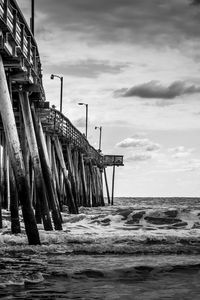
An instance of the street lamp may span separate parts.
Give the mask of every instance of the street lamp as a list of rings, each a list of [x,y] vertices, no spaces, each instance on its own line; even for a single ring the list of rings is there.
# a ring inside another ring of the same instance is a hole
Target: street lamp
[[[35,19],[34,21],[35,17],[35,5],[34,1],[36,0],[31,0],[31,13],[30,26],[33,36],[34,34],[34,27]]]
[[[63,93],[63,77],[53,74],[52,73],[50,77],[53,81],[54,77],[55,77],[59,78],[61,82],[60,95],[60,111],[62,114],[62,107]]]
[[[99,152],[101,152],[101,146],[102,132],[102,126],[98,127],[99,126],[95,126],[95,130],[98,129],[100,130],[99,141]]]
[[[86,138],[87,140],[88,126],[88,104],[80,102],[80,103],[77,104],[80,105],[85,105],[86,109],[86,129],[84,130],[86,130],[85,134],[86,132]]]

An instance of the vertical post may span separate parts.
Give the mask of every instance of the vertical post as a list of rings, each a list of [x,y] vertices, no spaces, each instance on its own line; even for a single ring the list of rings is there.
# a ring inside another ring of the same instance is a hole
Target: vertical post
[[[51,230],[53,229],[51,223],[50,215],[45,190],[42,169],[39,156],[39,152],[35,133],[34,126],[32,118],[28,94],[27,92],[23,93],[24,92],[20,92],[19,95],[20,101],[23,117],[25,127],[25,131],[27,139],[34,171],[36,190],[37,197],[36,204],[40,204],[42,214],[43,222],[45,230]]]
[[[6,209],[8,208],[8,202],[7,185],[7,157],[8,153],[7,149],[6,140],[4,139],[3,156],[3,208]]]
[[[113,169],[112,184],[112,192],[111,205],[113,205],[114,201],[114,190],[115,176],[115,165],[113,165]]]
[[[99,180],[99,184],[100,192],[99,190],[100,196],[100,202],[101,206],[105,206],[104,198],[103,189],[103,183],[102,174],[103,170],[99,168],[97,168]]]
[[[86,138],[87,140],[88,132],[88,104],[84,105],[86,106]]]
[[[54,145],[52,143],[51,148],[51,157],[52,175],[55,188],[56,193],[57,191],[59,205],[60,209],[60,211],[62,211],[63,203],[62,195],[63,191],[62,187],[62,183],[59,177],[59,172],[56,160]]]
[[[92,164],[91,159],[89,162],[90,175],[91,181],[92,197],[92,206],[94,207],[98,206],[98,200],[96,186],[96,179],[95,181],[96,177],[95,179],[94,166]]]
[[[67,144],[66,147],[66,154],[68,166],[68,170],[69,174],[68,174],[70,179],[72,190],[72,191],[74,198],[76,206],[78,206],[78,194],[76,182],[75,173],[75,169],[72,157],[72,150],[70,144]]]
[[[61,83],[60,97],[60,113],[62,113],[62,107],[63,93],[63,77],[60,77]]]
[[[13,35],[15,39],[16,37],[17,23],[17,10],[13,9]]]
[[[77,214],[78,212],[78,208],[73,195],[72,190],[71,182],[70,182],[68,177],[68,173],[65,162],[63,155],[62,148],[60,143],[58,139],[58,137],[56,137],[54,141],[55,149],[59,160],[64,177],[65,185],[66,189],[69,199],[69,209],[71,213]]]
[[[28,52],[27,57],[30,64],[31,58],[31,37],[28,36],[27,38],[28,42]]]
[[[34,0],[31,0],[31,16],[30,25],[33,36],[34,34],[34,29],[35,25],[34,27],[35,23],[35,5]]]
[[[7,25],[8,8],[8,0],[4,0],[4,20]]]
[[[0,229],[1,229],[3,224],[2,223],[2,193],[1,189],[2,187],[1,181],[2,175],[2,144],[1,146],[2,140],[2,130],[0,133]]]
[[[21,27],[21,38],[20,36],[21,40],[20,44],[21,48],[22,53],[24,50],[24,40],[25,26],[24,24],[21,24],[20,29]]]
[[[109,190],[107,178],[106,169],[104,166],[104,176],[106,188],[108,203],[109,206],[111,204]]]
[[[7,152],[6,159],[6,175],[7,179],[6,177],[7,189],[7,210],[10,211],[10,179],[9,181],[10,176],[10,172],[9,165],[10,165],[8,153]]]
[[[74,167],[75,179],[77,194],[77,205],[80,206],[80,188],[79,173],[79,157],[78,153],[79,154],[77,149],[75,149],[73,153],[73,163]]]
[[[83,206],[86,206],[84,207],[88,206],[87,191],[86,176],[85,171],[85,167],[84,162],[83,155],[84,154],[80,153],[80,163],[81,177],[82,181],[83,193]]]
[[[28,238],[29,244],[34,245],[40,244],[40,240],[36,222],[33,209],[31,204],[30,197],[30,193],[27,179],[25,175],[25,171],[23,159],[16,124],[10,96],[9,92],[3,63],[1,55],[0,56],[0,109],[1,115],[6,137],[7,144],[9,147],[9,155],[12,167],[15,174],[18,189],[19,199],[21,203],[22,208],[22,212],[24,220],[26,233]]]
[[[44,181],[46,185],[46,192],[47,192],[50,205],[50,207],[52,210],[52,216],[54,224],[55,229],[58,230],[62,230],[62,224],[61,220],[56,199],[56,193],[53,180],[50,163],[49,160],[47,148],[41,123],[39,119],[37,121],[34,107],[32,104],[31,108],[34,126],[35,127],[36,137],[38,145],[39,153],[43,175]]]
[[[14,175],[11,165],[10,167],[10,204],[11,222],[11,231],[13,234],[17,234],[21,232],[20,224],[19,213],[18,197],[16,193],[16,189],[17,189]]]
[[[99,143],[99,152],[101,152],[101,147],[102,133],[102,126],[100,126],[100,130]]]

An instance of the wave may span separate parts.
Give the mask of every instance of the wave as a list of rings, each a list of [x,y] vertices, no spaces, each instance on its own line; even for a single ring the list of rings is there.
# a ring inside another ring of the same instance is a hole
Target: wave
[[[23,286],[26,284],[37,284],[45,280],[41,272],[35,272],[31,274],[25,275],[21,274],[19,270],[18,272],[13,272],[13,274],[0,274],[0,287],[3,288],[7,286]]]
[[[130,267],[120,268],[109,270],[91,269],[89,268],[76,271],[72,273],[64,271],[56,272],[55,271],[51,273],[51,276],[65,277],[69,279],[99,279],[127,281],[128,280],[138,280],[142,281],[147,279],[152,278],[156,279],[156,277],[165,276],[177,275],[178,276],[181,274],[197,274],[200,278],[200,263],[195,264],[181,265],[174,265],[152,266],[142,265]]]
[[[132,206],[127,206],[121,205],[119,206],[111,206],[92,208],[80,207],[80,215],[71,215],[66,212],[62,212],[63,220],[63,231],[52,231],[46,232],[40,227],[40,235],[42,246],[38,247],[31,247],[27,245],[27,239],[24,232],[17,235],[12,235],[8,223],[0,232],[0,253],[8,252],[17,249],[23,252],[27,251],[40,253],[44,251],[49,252],[53,251],[56,253],[93,254],[145,254],[152,253],[156,254],[163,253],[185,253],[189,254],[194,253],[200,253],[200,241],[199,237],[200,221],[200,209],[192,209],[185,206],[176,208],[174,207],[161,208],[137,209]]]

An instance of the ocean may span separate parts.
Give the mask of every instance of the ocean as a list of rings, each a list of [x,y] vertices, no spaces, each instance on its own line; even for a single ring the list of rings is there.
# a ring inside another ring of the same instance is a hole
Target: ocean
[[[81,207],[79,215],[69,215],[66,208],[63,214],[63,231],[45,232],[39,224],[42,246],[28,246],[24,230],[18,235],[11,235],[10,228],[10,218],[8,210],[3,212],[4,217],[3,228],[0,232],[0,299],[100,299],[111,300],[120,299],[124,300],[135,299],[147,300],[164,299],[200,299],[200,198],[115,198],[114,206],[87,208]]]

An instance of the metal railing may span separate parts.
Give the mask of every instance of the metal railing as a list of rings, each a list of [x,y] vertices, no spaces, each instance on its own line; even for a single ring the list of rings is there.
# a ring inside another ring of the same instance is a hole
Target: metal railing
[[[27,23],[16,1],[14,0],[0,0],[0,14],[1,28],[3,32],[9,33],[9,38],[12,39],[15,45],[16,55],[22,55],[25,60],[27,65],[31,68],[37,78],[38,82],[42,85],[41,78],[41,64],[37,44]]]
[[[85,155],[87,157],[93,160],[96,164],[101,165],[102,165],[103,161],[103,155],[100,154],[95,148],[90,145],[84,134],[81,133],[70,121],[70,120],[57,110],[52,108],[51,108],[47,110],[43,109],[38,109],[38,113],[40,117],[44,130],[49,133],[58,135],[63,141],[70,144],[74,147],[76,147],[82,151]]]

